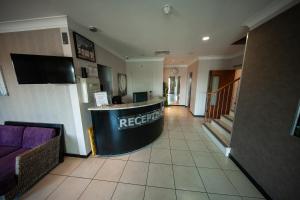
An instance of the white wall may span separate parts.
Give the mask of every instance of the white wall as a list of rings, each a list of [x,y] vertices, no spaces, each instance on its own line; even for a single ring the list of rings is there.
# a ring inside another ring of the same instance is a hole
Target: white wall
[[[26,31],[14,33],[6,33],[0,34],[0,41],[2,48],[0,52],[0,65],[2,66],[9,94],[10,96],[0,97],[0,123],[2,124],[6,121],[22,121],[33,122],[56,123],[64,124],[65,130],[65,135],[66,149],[68,153],[80,154],[77,138],[71,102],[71,91],[74,85],[67,85],[63,84],[57,85],[53,84],[27,85],[20,85],[18,84],[12,62],[9,54],[13,52],[18,53],[53,55],[62,56],[67,54],[62,46],[60,34],[60,29],[56,29],[48,29],[36,31]]]
[[[75,54],[72,33],[72,29],[95,42],[94,38],[89,37],[89,32],[86,28],[74,25],[74,22],[70,27],[70,31],[67,26],[58,28],[50,29],[26,31],[11,33],[4,33],[0,34],[1,51],[0,52],[0,64],[3,68],[3,72],[7,87],[9,92],[9,96],[0,97],[0,123],[2,124],[6,121],[24,121],[33,122],[56,123],[64,124],[65,130],[66,153],[86,155],[90,152],[90,146],[87,133],[87,129],[92,126],[91,117],[90,113],[87,109],[90,105],[81,103],[81,92],[79,84],[60,84],[18,85],[15,74],[9,54],[13,52],[20,53],[65,56],[73,56],[77,78],[80,76],[80,67],[85,66],[96,69],[96,64],[75,58]],[[97,62],[104,65],[111,66],[113,70],[114,88],[114,93],[117,93],[117,87],[116,78],[118,72],[125,73],[125,61],[107,51],[95,43],[96,50]],[[69,35],[69,44],[65,45],[62,43],[61,32],[67,32]],[[97,72],[93,75],[97,76]]]
[[[163,92],[163,61],[162,59],[160,60],[151,60],[145,61],[127,60],[126,62],[126,66],[128,85],[128,97],[132,99],[132,93],[135,92],[152,91],[153,96],[162,96]]]
[[[187,71],[187,75],[188,77],[191,72],[192,74],[192,78],[191,91],[190,104],[190,108],[189,108],[191,112],[195,115],[196,98],[197,92],[197,85],[198,79],[197,81],[198,71],[198,60],[195,61],[189,65],[188,66]],[[188,105],[188,102],[186,102],[186,105]],[[188,92],[187,90],[187,94],[188,96]],[[189,89],[190,88],[186,89],[189,90]],[[189,87],[188,85],[187,87]]]
[[[81,77],[81,67],[87,67],[89,76],[98,77],[97,68],[97,64],[105,65],[112,68],[113,84],[113,95],[117,95],[118,91],[117,74],[126,72],[126,68],[125,61],[110,52],[98,45],[99,42],[96,34],[91,32],[86,28],[69,19],[68,18],[69,35],[71,43],[73,59],[75,65],[75,69],[77,77]],[[92,127],[92,123],[91,114],[89,110],[88,112],[88,107],[94,106],[94,102],[87,103],[83,103],[81,96],[82,95],[81,88],[79,84],[77,84],[78,101],[73,100],[73,105],[76,104],[73,108],[77,129],[78,134],[80,137],[78,141],[80,147],[85,152],[85,155],[91,151],[88,133],[88,128]],[[73,31],[77,32],[90,40],[94,42],[95,47],[96,59],[96,63],[87,61],[80,59],[76,58],[75,47],[73,37]],[[78,110],[76,105],[80,108]]]

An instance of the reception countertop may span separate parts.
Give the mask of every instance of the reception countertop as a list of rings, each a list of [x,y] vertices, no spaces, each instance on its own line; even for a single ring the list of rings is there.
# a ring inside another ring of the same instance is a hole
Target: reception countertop
[[[116,110],[129,109],[143,107],[149,106],[160,103],[164,101],[164,98],[160,97],[156,97],[156,98],[151,99],[147,101],[135,103],[119,104],[107,105],[96,107],[92,107],[88,108],[88,110],[95,111],[100,110],[98,111],[107,110]]]

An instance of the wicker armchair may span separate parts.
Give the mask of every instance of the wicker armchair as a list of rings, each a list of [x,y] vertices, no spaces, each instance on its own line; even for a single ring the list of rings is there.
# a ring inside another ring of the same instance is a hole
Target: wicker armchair
[[[59,134],[46,143],[36,147],[23,153],[16,157],[16,162],[15,173],[17,177],[17,186],[4,195],[0,197],[0,200],[4,200],[17,198],[28,190],[38,181],[63,160],[61,152],[62,140],[62,131],[59,131]],[[24,123],[20,123],[19,125],[24,125]],[[29,124],[32,125],[32,123]]]

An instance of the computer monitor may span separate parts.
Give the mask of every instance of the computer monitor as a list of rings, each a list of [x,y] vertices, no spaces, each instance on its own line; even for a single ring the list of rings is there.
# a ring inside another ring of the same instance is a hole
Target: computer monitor
[[[148,92],[136,92],[134,93],[133,94],[133,101],[134,103],[146,101],[148,100]]]

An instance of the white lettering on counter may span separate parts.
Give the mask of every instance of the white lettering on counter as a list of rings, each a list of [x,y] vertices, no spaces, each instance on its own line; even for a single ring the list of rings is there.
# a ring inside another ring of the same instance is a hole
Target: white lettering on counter
[[[118,129],[120,130],[129,128],[133,128],[151,123],[159,119],[163,116],[163,113],[161,109],[158,109],[150,112],[132,116],[128,116],[120,117],[119,120],[119,125]]]

